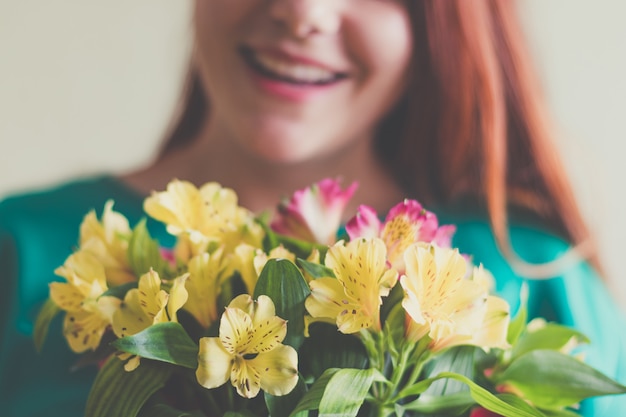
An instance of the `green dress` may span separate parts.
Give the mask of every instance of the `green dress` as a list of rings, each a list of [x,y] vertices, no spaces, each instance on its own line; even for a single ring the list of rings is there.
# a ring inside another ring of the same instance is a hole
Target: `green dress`
[[[71,417],[82,416],[90,385],[95,375],[94,367],[71,370],[78,356],[71,352],[61,334],[61,317],[54,321],[41,353],[36,352],[32,340],[33,323],[39,308],[48,295],[48,282],[59,279],[53,272],[77,246],[79,225],[87,212],[93,208],[100,214],[107,199],[115,200],[114,209],[124,214],[133,225],[144,216],[141,196],[111,176],[99,176],[69,183],[57,188],[10,198],[0,203],[0,415],[14,417]],[[563,271],[562,275],[548,280],[530,281],[530,313],[577,328],[593,340],[586,352],[586,361],[622,383],[626,382],[626,328],[624,314],[615,304],[603,283],[588,264],[578,264]],[[485,217],[447,214],[442,211],[437,213],[442,224],[457,224],[457,231],[453,244],[463,252],[473,254],[475,261],[483,263],[496,277],[498,291],[516,310],[521,285],[524,280],[515,273],[498,251]],[[522,257],[532,262],[543,262],[554,258],[567,249],[565,242],[541,230],[520,224],[510,230],[513,244]],[[587,400],[582,409],[585,416],[618,416],[626,413],[626,395]],[[160,224],[148,222],[151,233],[165,246],[173,244],[173,240]]]

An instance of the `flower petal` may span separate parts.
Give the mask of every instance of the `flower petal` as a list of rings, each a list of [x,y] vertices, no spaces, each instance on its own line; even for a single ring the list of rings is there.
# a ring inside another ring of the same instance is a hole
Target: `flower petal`
[[[138,289],[132,289],[127,292],[123,302],[121,304],[119,309],[113,314],[112,327],[115,334],[119,338],[135,334],[148,327],[152,324],[152,320],[147,316],[141,307],[139,299],[139,293]]]
[[[73,285],[68,283],[53,282],[49,284],[50,292],[50,297],[58,307],[66,311],[76,311],[80,309],[85,297],[78,288]]]
[[[219,387],[229,380],[231,372],[231,364],[232,356],[223,348],[219,339],[214,337],[204,337],[199,340],[198,367],[196,371],[196,377],[199,384],[208,389]]]
[[[227,307],[224,312],[220,321],[219,338],[225,350],[232,355],[241,354],[245,352],[249,349],[253,331],[252,320],[249,314],[239,308]]]
[[[221,286],[224,275],[225,264],[222,257],[223,251],[219,249],[211,254],[207,253],[203,253],[192,258],[188,264],[189,277],[185,284],[188,294],[188,300],[184,307],[186,311],[190,312],[204,328],[208,328],[218,318],[217,303],[218,297],[221,292]]]
[[[90,349],[95,350],[99,345],[103,334],[105,330],[110,324],[107,318],[97,312],[90,312],[83,309],[67,313],[64,320],[63,332],[71,349],[76,353],[80,353]]]
[[[379,237],[382,228],[382,224],[376,211],[372,208],[366,205],[360,205],[358,208],[357,213],[353,218],[348,221],[345,227],[351,241],[359,238],[370,238]]]
[[[173,284],[171,288],[169,293],[169,297],[167,305],[167,311],[170,318],[170,321],[177,322],[177,314],[178,310],[184,306],[188,299],[188,292],[185,287],[185,283],[190,275],[188,273],[178,277],[174,279]]]
[[[169,296],[164,290],[161,290],[161,280],[157,272],[151,270],[140,277],[138,285],[138,298],[139,304],[147,317],[149,317],[151,324],[164,321],[168,321],[164,313],[164,308],[167,303]]]
[[[231,371],[231,384],[236,388],[239,395],[246,398],[254,398],[259,393],[260,389],[261,374],[260,370],[249,365],[249,361],[245,360],[241,357],[237,357],[233,363]]]
[[[341,284],[336,278],[320,278],[315,280],[310,281],[309,285],[311,290],[311,294],[305,301],[305,307],[311,316],[316,317],[323,317],[331,319],[335,322],[340,312],[348,302]]]
[[[261,353],[255,358],[249,361],[249,365],[259,370],[261,375],[260,384],[262,389],[272,395],[278,396],[285,395],[291,392],[298,382],[298,358],[296,350],[290,346],[280,345],[271,351],[266,353]]]

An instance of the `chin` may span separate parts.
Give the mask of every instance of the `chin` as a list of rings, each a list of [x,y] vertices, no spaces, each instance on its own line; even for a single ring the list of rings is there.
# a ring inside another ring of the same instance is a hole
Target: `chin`
[[[277,164],[296,164],[305,162],[316,159],[323,155],[328,154],[328,150],[332,147],[332,142],[326,141],[321,137],[310,135],[310,130],[314,129],[313,127],[306,129],[268,129],[268,125],[255,129],[251,129],[244,135],[238,136],[243,139],[239,143],[248,153],[257,159]]]

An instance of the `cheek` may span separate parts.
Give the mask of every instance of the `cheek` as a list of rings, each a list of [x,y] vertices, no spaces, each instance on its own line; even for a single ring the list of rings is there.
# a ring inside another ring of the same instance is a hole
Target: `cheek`
[[[360,67],[364,79],[373,83],[379,84],[394,94],[405,84],[413,48],[413,38],[409,14],[401,5],[385,3],[386,7],[374,10],[370,10],[352,21],[347,39],[350,44],[346,46]]]

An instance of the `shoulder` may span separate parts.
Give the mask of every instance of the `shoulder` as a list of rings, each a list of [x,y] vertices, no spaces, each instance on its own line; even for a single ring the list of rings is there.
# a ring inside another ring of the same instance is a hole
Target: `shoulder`
[[[23,225],[24,221],[36,223],[50,219],[56,219],[63,220],[76,213],[86,214],[85,210],[99,209],[108,198],[120,197],[125,200],[132,195],[132,191],[126,188],[112,176],[100,176],[78,179],[62,183],[48,188],[11,195],[0,202],[0,222],[5,227],[12,228]]]
[[[32,315],[30,309],[46,296],[48,282],[55,279],[53,272],[76,247],[79,235],[79,226],[85,215],[92,209],[101,212],[107,199],[112,198],[122,206],[126,212],[136,213],[137,217],[141,211],[140,199],[132,196],[132,192],[112,177],[106,176],[98,176],[68,182],[36,191],[13,195],[0,202],[0,280],[12,290],[7,292],[6,298],[13,291],[14,300],[5,300],[13,304],[18,299],[21,306],[21,314]]]

